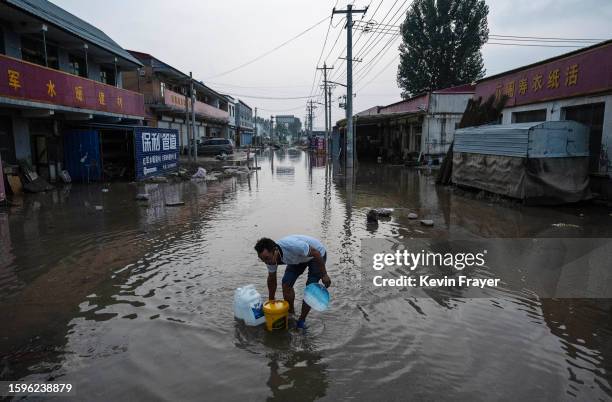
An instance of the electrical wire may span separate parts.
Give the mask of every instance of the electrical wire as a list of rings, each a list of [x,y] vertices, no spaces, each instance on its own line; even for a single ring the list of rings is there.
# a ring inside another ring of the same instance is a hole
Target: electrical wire
[[[304,96],[286,97],[271,97],[255,95],[248,95],[231,93],[230,91],[230,95],[234,97],[240,97],[247,98],[260,99],[277,100],[281,100],[302,99],[306,99],[315,97],[315,95]]]
[[[368,45],[372,39],[371,36],[362,46],[354,51],[354,58],[357,59],[362,51],[368,47]],[[345,61],[342,65],[342,69],[337,70],[337,73],[333,74],[332,80],[336,80],[343,75],[346,70],[346,64]],[[391,12],[392,12],[399,0],[395,0],[395,1],[387,11],[380,22],[383,24]],[[393,15],[389,20],[390,21],[393,19],[406,3],[409,0],[405,0],[403,4],[397,9]],[[363,31],[360,31],[358,36],[353,44],[355,48],[358,42],[362,35],[363,35]],[[375,16],[373,14],[372,18]],[[344,51],[346,49],[345,45]]]
[[[324,22],[331,17],[327,16],[316,23],[293,37],[270,50],[244,63],[224,72],[210,76],[206,79],[214,78],[226,75],[245,67],[257,61],[279,49],[300,37],[318,26]]]

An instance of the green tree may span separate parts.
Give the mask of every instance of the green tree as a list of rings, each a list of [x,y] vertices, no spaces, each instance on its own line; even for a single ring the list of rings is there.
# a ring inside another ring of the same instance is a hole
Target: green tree
[[[406,18],[401,27],[403,42],[400,46],[400,62],[397,75],[398,85],[403,89],[402,97],[406,98],[424,92],[469,83],[484,76],[483,58],[480,49],[488,39],[488,27],[487,23],[488,7],[483,0],[415,0],[407,13]]]

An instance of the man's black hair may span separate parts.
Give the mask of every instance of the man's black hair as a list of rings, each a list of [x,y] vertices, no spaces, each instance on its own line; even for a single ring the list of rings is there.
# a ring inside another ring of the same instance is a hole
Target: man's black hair
[[[273,252],[275,248],[278,248],[278,246],[272,239],[264,237],[258,240],[254,247],[258,254],[262,252],[263,252],[264,249],[268,250],[269,252]]]

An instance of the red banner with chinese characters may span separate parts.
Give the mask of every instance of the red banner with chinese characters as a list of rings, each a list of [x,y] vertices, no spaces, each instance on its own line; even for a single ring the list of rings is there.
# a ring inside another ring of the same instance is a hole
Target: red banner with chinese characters
[[[41,102],[64,106],[133,116],[144,117],[145,113],[143,95],[138,93],[118,88],[95,81],[9,57],[0,54],[0,96],[30,101]]]
[[[612,90],[612,42],[606,45],[546,63],[506,74],[498,78],[479,82],[476,87],[475,98],[481,97],[485,100],[494,94],[498,98],[503,95],[508,95],[506,106],[514,106],[545,101],[555,99],[566,98],[590,94]]]

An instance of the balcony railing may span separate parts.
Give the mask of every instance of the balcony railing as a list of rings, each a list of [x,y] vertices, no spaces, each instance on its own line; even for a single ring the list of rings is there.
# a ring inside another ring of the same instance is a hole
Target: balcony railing
[[[49,104],[81,109],[85,111],[99,111],[124,115],[145,117],[144,100],[142,94],[108,85],[92,80],[6,56],[0,54],[0,96],[15,99]]]
[[[206,119],[211,119],[223,123],[228,123],[229,119],[229,114],[228,112],[200,101],[195,101],[195,111],[196,115]],[[185,104],[185,96],[176,92],[164,88],[164,104],[177,110],[184,111],[186,107]],[[187,102],[191,111],[191,101],[189,98]]]

